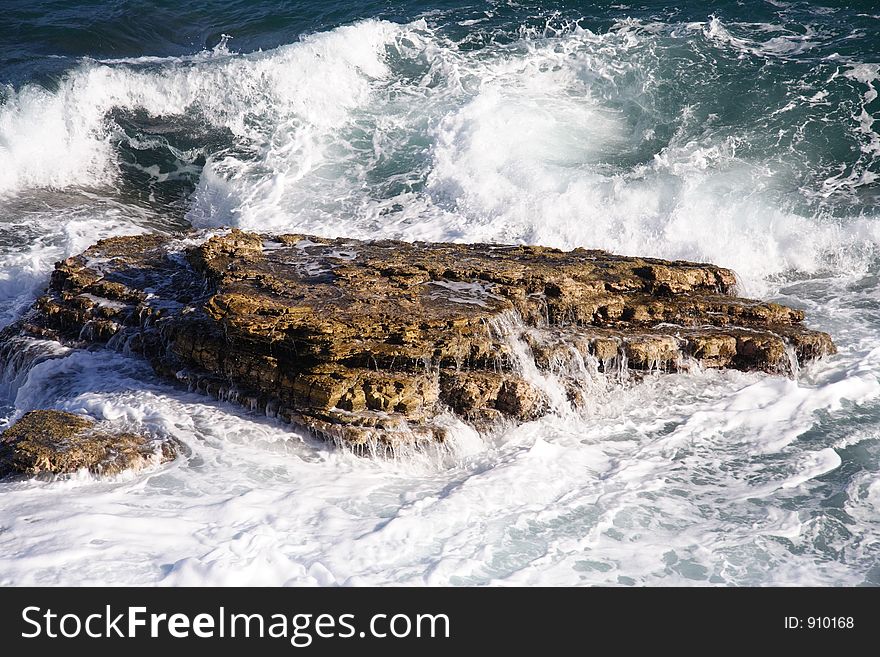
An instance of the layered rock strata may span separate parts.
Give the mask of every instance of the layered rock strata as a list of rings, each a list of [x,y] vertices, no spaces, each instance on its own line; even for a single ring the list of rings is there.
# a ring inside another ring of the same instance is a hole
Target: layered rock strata
[[[481,429],[505,418],[518,422],[533,419],[560,403],[579,404],[584,393],[575,381],[586,366],[595,371],[671,371],[694,366],[787,373],[801,363],[835,352],[829,335],[803,327],[804,313],[781,305],[737,297],[732,271],[711,265],[617,256],[601,251],[578,249],[568,252],[542,247],[329,239],[303,235],[263,235],[234,231],[209,238],[150,235],[107,239],[57,265],[47,292],[22,321],[6,330],[6,338],[23,335],[56,340],[71,346],[109,345],[145,356],[157,371],[214,396],[232,398],[305,427],[322,436],[356,444],[444,439],[440,415],[450,412]]]

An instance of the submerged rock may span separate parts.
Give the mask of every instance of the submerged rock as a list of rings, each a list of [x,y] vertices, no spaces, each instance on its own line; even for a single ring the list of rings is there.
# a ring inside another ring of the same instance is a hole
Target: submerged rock
[[[35,410],[27,413],[0,436],[0,476],[11,474],[37,475],[42,474],[63,474],[85,469],[97,474],[115,474],[127,469],[136,469],[153,462],[171,460],[177,453],[171,442],[157,443],[142,435],[130,433],[114,433],[98,428],[96,421],[88,417],[56,410]]]
[[[531,420],[561,403],[579,404],[587,393],[577,383],[586,371],[672,371],[695,366],[787,373],[801,363],[836,351],[828,334],[804,328],[802,311],[735,296],[735,277],[732,271],[711,265],[617,256],[601,251],[578,249],[568,252],[541,247],[328,239],[301,235],[261,235],[234,230],[221,236],[184,240],[152,235],[108,239],[57,265],[48,291],[21,322],[6,330],[7,339],[21,335],[55,339],[70,345],[104,344],[144,355],[158,372],[184,381],[198,390],[269,411],[325,437],[355,443],[442,440],[445,432],[436,418],[448,410],[480,429],[502,420]]]

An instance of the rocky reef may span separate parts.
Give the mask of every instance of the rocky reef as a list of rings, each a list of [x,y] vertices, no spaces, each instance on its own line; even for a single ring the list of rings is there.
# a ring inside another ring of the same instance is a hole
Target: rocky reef
[[[94,420],[85,416],[54,410],[35,410],[27,413],[0,436],[0,476],[15,475],[66,474],[86,469],[96,474],[111,475],[129,469],[136,469],[153,462],[168,461],[176,455],[174,443],[167,441],[156,442],[140,434],[115,432],[100,428]]]
[[[0,335],[0,342],[29,335],[77,346],[105,345],[145,356],[157,372],[177,379],[198,390],[267,411],[322,436],[356,445],[445,439],[443,418],[452,414],[481,430],[501,422],[530,420],[563,403],[578,406],[587,392],[577,383],[585,372],[677,370],[696,366],[787,373],[799,364],[835,351],[828,334],[804,328],[802,311],[736,296],[734,273],[712,265],[617,256],[601,251],[578,249],[568,252],[542,247],[330,239],[301,235],[261,235],[234,230],[214,237],[148,235],[108,239],[56,265],[48,291],[25,317]]]

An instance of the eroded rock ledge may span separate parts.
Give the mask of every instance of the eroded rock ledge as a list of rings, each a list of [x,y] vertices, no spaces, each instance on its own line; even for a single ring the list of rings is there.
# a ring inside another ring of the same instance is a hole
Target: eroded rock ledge
[[[585,392],[576,380],[586,370],[675,370],[696,365],[784,373],[799,363],[836,351],[828,334],[804,328],[802,311],[735,296],[733,272],[711,265],[616,256],[602,251],[577,249],[569,252],[540,247],[327,239],[300,235],[269,236],[235,231],[219,236],[184,240],[155,235],[108,239],[57,265],[48,291],[21,322],[6,331],[6,339],[22,334],[81,345],[105,343],[144,355],[158,371],[215,396],[232,397],[255,408],[264,408],[323,436],[349,442],[443,440],[444,432],[436,418],[447,411],[480,428],[505,418],[521,422],[538,416],[560,401],[548,382],[565,391],[565,403],[577,405]]]

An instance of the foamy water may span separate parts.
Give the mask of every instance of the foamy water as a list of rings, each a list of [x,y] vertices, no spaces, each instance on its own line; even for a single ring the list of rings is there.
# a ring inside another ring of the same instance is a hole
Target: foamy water
[[[571,412],[553,375],[525,372],[560,402],[546,418],[484,437],[449,418],[455,438],[445,450],[368,460],[320,443],[276,421],[187,392],[155,377],[146,364],[114,352],[59,351],[33,365],[8,366],[5,375],[7,422],[34,408],[63,408],[181,441],[185,454],[172,464],[100,481],[85,474],[50,482],[35,480],[0,483],[0,584],[845,584],[880,583],[876,563],[880,549],[880,346],[880,289],[875,182],[880,140],[873,119],[880,69],[875,63],[812,54],[832,39],[819,25],[800,30],[774,23],[617,19],[604,31],[561,21],[520,29],[475,47],[428,16],[407,23],[366,19],[268,50],[238,55],[234,37],[197,55],[78,61],[51,90],[33,84],[11,89],[0,109],[0,312],[6,324],[23,311],[45,283],[54,261],[109,235],[178,228],[226,226],[338,236],[529,243],[713,262],[736,269],[743,290],[806,309],[810,325],[833,333],[840,355],[807,367],[794,379],[715,371],[649,375],[642,383],[606,379],[584,364],[581,375],[590,400],[582,415]],[[765,94],[738,95],[736,86],[749,75],[767,76]]]

